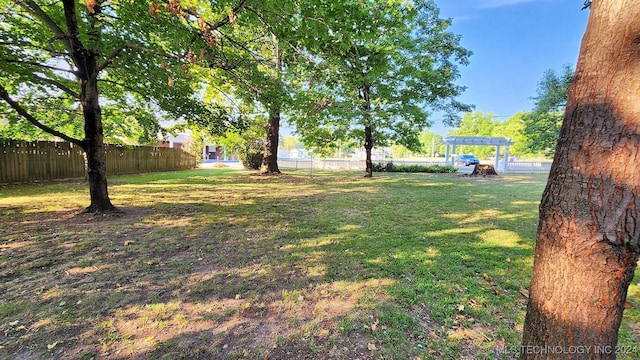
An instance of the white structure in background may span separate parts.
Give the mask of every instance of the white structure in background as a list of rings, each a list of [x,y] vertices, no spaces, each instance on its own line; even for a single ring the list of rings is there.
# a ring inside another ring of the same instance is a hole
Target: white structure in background
[[[169,134],[167,137],[163,137],[159,134],[159,140],[157,147],[176,148],[186,150],[192,142],[192,132],[188,128],[186,131],[173,135]],[[237,156],[234,154],[228,154],[224,146],[219,146],[215,143],[210,143],[208,144],[204,144],[202,151],[202,160],[237,160]]]
[[[391,153],[391,149],[388,147],[384,147],[386,148],[374,148],[371,150],[371,154],[372,160],[383,160],[389,158]],[[357,149],[356,149],[354,158],[359,159],[366,159],[366,150],[363,148],[359,148]]]
[[[288,158],[297,159],[304,159],[309,158],[309,151],[305,149],[296,149],[294,148],[288,152]]]
[[[445,155],[445,165],[453,165],[455,160],[451,155],[456,153],[456,146],[470,145],[471,146],[495,146],[496,150],[495,163],[494,168],[499,170],[500,149],[503,145],[505,147],[502,173],[507,173],[509,154],[509,146],[515,144],[510,138],[494,137],[483,137],[461,136],[450,136],[443,139],[446,146]]]
[[[192,140],[191,131],[187,130],[187,131],[180,133],[176,135],[168,135],[167,137],[163,137],[160,133],[158,136],[159,141],[157,146],[159,147],[184,149]]]

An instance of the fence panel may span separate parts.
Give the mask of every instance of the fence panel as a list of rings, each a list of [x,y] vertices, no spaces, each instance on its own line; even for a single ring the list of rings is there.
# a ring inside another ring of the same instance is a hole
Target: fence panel
[[[360,170],[364,171],[366,165],[364,160],[323,159],[278,159],[279,168],[284,169],[302,169],[343,170]],[[509,162],[507,168],[508,172],[550,172],[551,161],[517,161],[515,162]],[[444,160],[390,160],[374,160],[373,163],[384,163],[391,161],[396,165],[421,165],[425,166],[436,165],[445,165]],[[502,171],[503,162],[501,160],[497,170]],[[465,169],[474,169],[472,167]]]
[[[72,178],[81,178],[85,176],[85,153],[79,146],[66,142],[41,141],[29,142],[10,140],[12,141],[0,142],[0,183],[11,183]],[[126,146],[105,144],[107,175],[114,175],[162,171],[183,170],[196,168],[199,162],[199,158],[180,149],[145,146]]]

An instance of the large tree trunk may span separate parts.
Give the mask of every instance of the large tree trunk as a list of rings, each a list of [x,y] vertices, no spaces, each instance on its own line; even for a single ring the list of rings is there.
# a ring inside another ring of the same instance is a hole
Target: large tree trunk
[[[89,186],[91,205],[85,209],[85,212],[92,213],[104,213],[115,212],[116,208],[112,204],[108,195],[106,167],[106,156],[101,116],[101,110],[99,105],[98,96],[97,80],[92,77],[83,86],[82,93],[83,97],[82,101],[83,107],[85,138],[82,143],[83,148],[86,152],[87,164],[87,174]]]
[[[86,153],[87,167],[87,175],[89,186],[91,203],[83,212],[94,213],[106,213],[119,211],[111,204],[107,189],[106,162],[101,109],[99,104],[98,79],[99,68],[97,64],[98,54],[93,50],[101,40],[101,26],[99,16],[101,12],[101,1],[90,2],[86,3],[90,19],[89,20],[90,27],[87,31],[88,37],[84,45],[80,40],[76,5],[74,0],[63,0],[65,20],[68,32],[66,41],[69,53],[77,69],[75,74],[80,84],[80,101],[83,113],[85,138],[81,141],[81,146]]]
[[[640,159],[640,20],[640,2],[633,0],[601,0],[593,2],[589,21],[583,40],[575,76],[571,89],[554,161],[540,206],[540,217],[529,303],[524,327],[522,359],[539,359],[557,357],[613,359],[628,287],[633,277],[639,255],[640,221],[640,172],[636,169]],[[583,350],[585,354],[568,354],[573,349]]]
[[[91,203],[83,212],[92,213],[111,213],[119,211],[112,204],[108,195],[106,167],[106,155],[105,151],[101,112],[97,82],[97,74],[96,57],[92,54],[85,54],[82,59],[86,73],[80,75],[81,89],[80,97],[84,119],[84,127],[85,137],[82,142],[82,147],[86,153],[87,165],[87,175],[89,186]]]
[[[281,117],[279,109],[274,109],[270,111],[267,129],[267,135],[264,149],[264,153],[260,170],[260,174],[279,174],[280,172],[278,167],[277,158],[279,135],[280,119]]]

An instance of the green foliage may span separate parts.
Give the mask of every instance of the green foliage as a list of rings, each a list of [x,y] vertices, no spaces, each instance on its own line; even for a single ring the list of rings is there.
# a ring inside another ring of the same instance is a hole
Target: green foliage
[[[396,144],[392,144],[391,147],[391,156],[395,158],[403,158],[408,157],[412,155],[412,152],[406,147],[402,145]]]
[[[382,163],[383,162],[373,164],[373,171],[376,172],[393,172],[395,168],[393,162],[389,161],[390,162]]]
[[[495,118],[493,113],[473,112],[475,113],[466,113],[461,121],[459,126],[457,129],[450,131],[449,135],[462,136],[484,136],[488,137],[493,136],[494,131],[498,122]],[[456,154],[473,154],[479,158],[484,158],[495,154],[495,147],[485,146],[458,146],[456,150]]]
[[[450,131],[449,135],[464,136],[503,137],[511,139],[515,144],[510,147],[509,155],[524,156],[528,156],[535,155],[528,146],[528,139],[524,131],[527,113],[518,113],[504,121],[500,121],[491,113],[474,112],[465,114],[458,129]],[[483,158],[495,156],[495,147],[491,146],[464,146],[457,148],[457,154],[468,153],[473,154],[480,158]],[[504,154],[504,147],[501,147],[501,154]]]
[[[72,1],[74,11],[65,13],[62,2],[1,0],[0,20],[3,25],[0,34],[0,80],[10,96],[40,123],[75,139],[81,139],[85,136],[80,83],[84,69],[78,62],[77,51],[95,55],[97,76],[104,134],[108,142],[145,144],[155,142],[164,120],[187,122],[208,128],[211,132],[221,132],[227,127],[236,125],[235,119],[226,109],[204,104],[199,95],[202,85],[198,67],[224,66],[217,62],[219,56],[228,55],[230,47],[219,47],[215,49],[202,38],[193,23],[200,19],[211,22],[228,17],[228,11],[233,1],[221,1],[209,6],[203,2],[198,2],[197,13],[189,17],[179,16],[163,6],[151,11],[149,1],[130,1],[107,3],[97,1],[94,6]],[[29,139],[49,137],[42,130],[27,126],[24,118],[1,102],[0,111],[8,122],[10,129],[3,128],[0,136]],[[67,25],[77,21],[77,32]],[[75,18],[65,16],[75,13]]]
[[[443,140],[442,136],[433,132],[428,130],[424,130],[424,131],[420,133],[419,139],[421,146],[422,153],[426,154],[430,156],[434,156],[436,154],[442,154]]]
[[[255,140],[238,149],[237,153],[241,162],[246,168],[256,170],[260,169],[262,161],[264,154],[264,140]]]
[[[510,138],[513,143],[515,144],[510,147],[510,154],[519,156],[528,157],[535,156],[536,154],[530,151],[527,145],[527,139],[524,133],[525,123],[524,119],[527,115],[527,113],[520,112],[510,117],[506,120],[502,122],[497,122],[494,127],[492,134],[492,136]]]
[[[296,26],[300,32],[312,36],[300,40],[309,51],[318,55],[309,68],[301,69],[296,83],[305,90],[296,93],[298,110],[292,120],[306,145],[321,148],[330,146],[338,140],[358,139],[362,145],[365,127],[372,127],[375,146],[384,146],[393,143],[404,146],[413,151],[420,151],[418,132],[431,125],[427,110],[444,111],[451,122],[455,122],[455,114],[461,111],[468,111],[470,107],[454,99],[465,89],[454,84],[459,76],[458,65],[467,65],[470,53],[460,45],[458,36],[448,31],[451,21],[439,18],[439,10],[433,1],[423,1],[415,3],[377,0],[375,1],[310,3],[301,7],[299,22]],[[309,19],[324,19],[321,22]]]
[[[565,66],[560,72],[550,69],[545,72],[542,79],[538,84],[537,95],[534,99],[536,101],[534,110],[524,116],[523,120],[525,125],[523,131],[526,138],[526,145],[530,152],[535,153],[541,153],[549,157],[553,156],[562,123],[564,111],[567,102],[568,90],[571,84],[574,74],[573,69],[569,66]]]
[[[265,139],[266,135],[264,127],[257,126],[265,121],[263,117],[258,116],[249,123],[246,131],[229,130],[222,135],[212,137],[211,140],[218,145],[223,146],[229,151],[237,154],[243,165],[247,168],[256,170],[260,168],[264,151]]]
[[[378,172],[393,172],[416,173],[453,173],[458,172],[456,168],[452,166],[432,165],[427,166],[421,165],[396,165],[391,162],[385,163],[378,163],[373,165],[373,171]]]

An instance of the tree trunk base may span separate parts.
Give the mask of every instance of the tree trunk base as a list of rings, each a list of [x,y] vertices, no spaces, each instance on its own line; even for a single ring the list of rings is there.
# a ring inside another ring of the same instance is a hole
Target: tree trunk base
[[[78,215],[83,215],[90,214],[96,216],[120,216],[126,213],[112,205],[105,208],[94,206],[96,205],[91,205],[79,212]]]
[[[476,164],[471,176],[497,176],[498,174],[495,169],[493,165],[483,164]]]
[[[273,171],[268,170],[266,171],[262,171],[262,169],[259,173],[259,175],[268,176],[275,176],[282,175],[282,174],[279,170]]]

